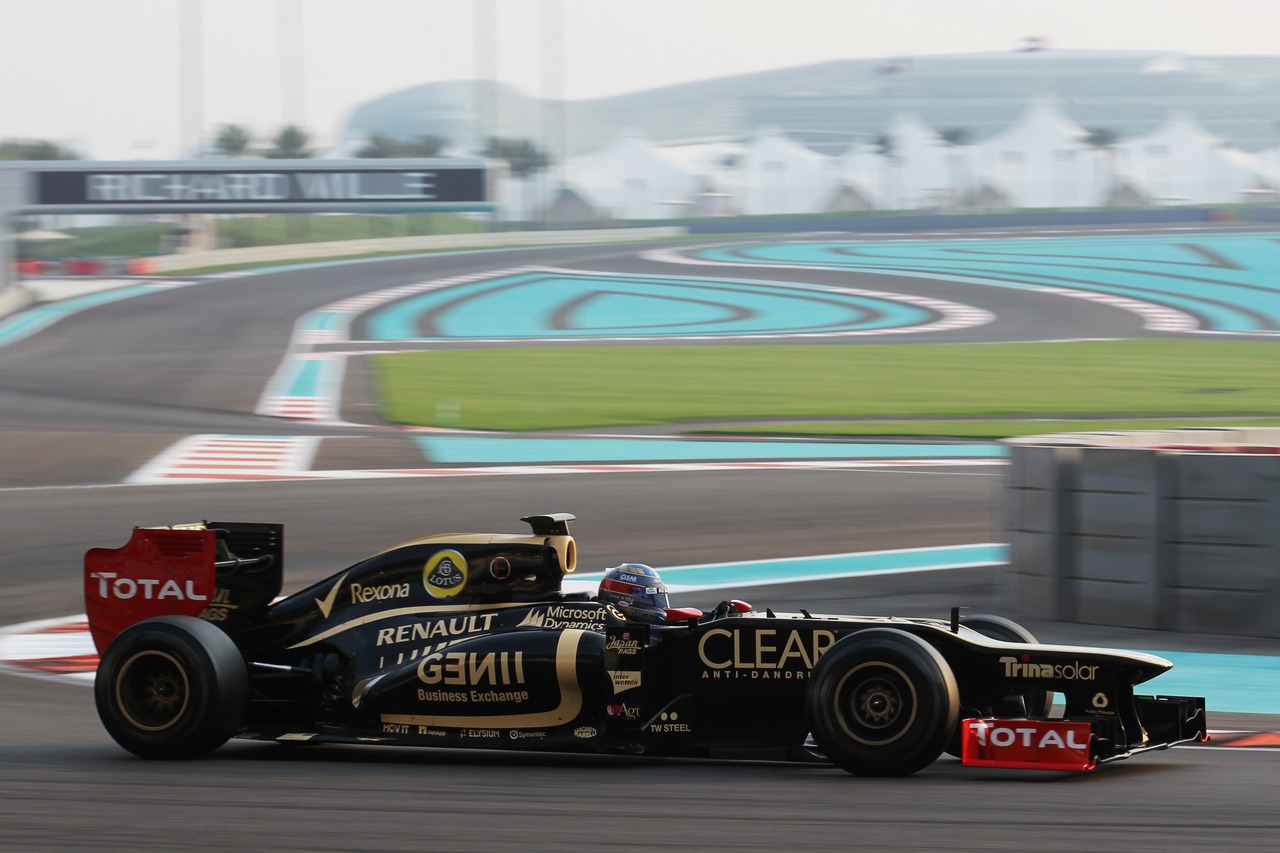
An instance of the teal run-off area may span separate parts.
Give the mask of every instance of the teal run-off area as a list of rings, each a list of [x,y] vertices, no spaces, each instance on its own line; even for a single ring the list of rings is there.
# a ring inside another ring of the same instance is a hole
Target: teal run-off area
[[[820,284],[682,275],[636,275],[565,270],[527,270],[454,285],[403,299],[369,313],[365,335],[377,341],[462,340],[519,340],[740,337],[863,334],[908,329],[936,321],[941,313],[964,306],[929,303],[911,296]],[[691,262],[761,268],[774,267],[858,272],[961,281],[981,285],[1034,290],[1064,289],[1156,307],[1192,317],[1207,331],[1280,335],[1280,241],[1265,233],[1181,233],[1113,236],[1087,235],[1016,239],[828,240],[737,244],[689,251]]]
[[[428,460],[440,463],[510,465],[517,464],[621,462],[716,461],[739,459],[804,460],[931,458],[936,459],[986,459],[1007,457],[1007,449],[997,444],[919,444],[725,440],[697,440],[662,438],[609,438],[605,437],[527,438],[494,435],[481,437],[457,436],[423,436],[414,439]]]
[[[765,243],[704,249],[695,254],[700,259],[756,266],[795,266],[957,280],[986,285],[1026,289],[1069,288],[1145,302],[1184,312],[1200,319],[1206,329],[1221,332],[1280,334],[1280,240],[1268,233],[1191,233],[1149,235],[1048,237],[1033,239],[966,239],[859,242],[840,241]]]
[[[459,284],[401,300],[373,314],[366,326],[371,340],[489,339],[626,338],[775,335],[885,330],[924,323],[934,316],[927,310],[901,301],[825,287],[750,280],[584,273],[565,270],[527,272]]]

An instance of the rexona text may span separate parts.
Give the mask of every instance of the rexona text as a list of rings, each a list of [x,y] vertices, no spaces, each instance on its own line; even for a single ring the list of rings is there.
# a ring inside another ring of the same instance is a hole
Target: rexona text
[[[375,586],[367,586],[354,582],[349,585],[352,603],[366,603],[393,599],[406,598],[410,596],[410,586],[409,582],[384,584]]]

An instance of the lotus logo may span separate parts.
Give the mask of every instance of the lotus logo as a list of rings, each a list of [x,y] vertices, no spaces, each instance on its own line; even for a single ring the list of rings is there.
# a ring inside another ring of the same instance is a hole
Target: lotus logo
[[[465,587],[467,578],[467,564],[465,558],[456,550],[446,550],[435,553],[424,566],[424,586],[434,598],[448,598],[456,595]]]

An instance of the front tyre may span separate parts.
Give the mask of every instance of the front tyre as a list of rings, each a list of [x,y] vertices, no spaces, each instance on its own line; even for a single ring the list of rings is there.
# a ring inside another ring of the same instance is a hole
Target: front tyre
[[[906,776],[928,766],[940,756],[956,726],[959,710],[959,691],[950,666],[936,649],[912,634],[893,628],[868,628],[844,638],[825,653],[814,670],[805,696],[806,716],[817,747],[839,767],[858,776]]]
[[[117,635],[103,654],[95,680],[95,701],[100,718],[109,734],[123,747],[138,756],[153,759],[186,759],[208,754],[223,744],[238,730],[247,713],[249,690],[247,669],[241,653],[227,634],[208,622],[191,617],[167,616],[141,621]]]
[[[1039,644],[1038,639],[1027,629],[1015,621],[999,616],[984,614],[961,616],[960,624],[970,628],[987,637],[1008,642],[1030,644]],[[1051,712],[1054,697],[1051,691],[1040,689],[1021,691],[1027,715],[1031,717],[1048,717]]]

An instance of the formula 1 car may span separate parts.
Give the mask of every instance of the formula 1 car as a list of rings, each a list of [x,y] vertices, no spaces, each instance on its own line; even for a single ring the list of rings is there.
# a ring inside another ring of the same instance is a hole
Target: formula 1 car
[[[283,578],[283,527],[272,523],[214,522],[136,529],[123,549],[90,549],[85,558],[86,611],[101,660],[95,683],[96,708],[108,732],[124,748],[147,759],[180,759],[208,754],[233,737],[300,743],[350,743],[828,761],[858,776],[901,776],[922,770],[948,751],[970,766],[1081,771],[1141,752],[1207,738],[1203,698],[1134,695],[1133,687],[1171,668],[1171,662],[1146,653],[1042,644],[1017,624],[999,617],[885,618],[758,611],[735,599],[709,611],[675,607],[657,626],[631,621],[614,605],[562,591],[562,578],[576,569],[577,553],[567,512],[526,517],[530,535],[460,534],[422,537],[376,554],[318,583],[277,601]]]

